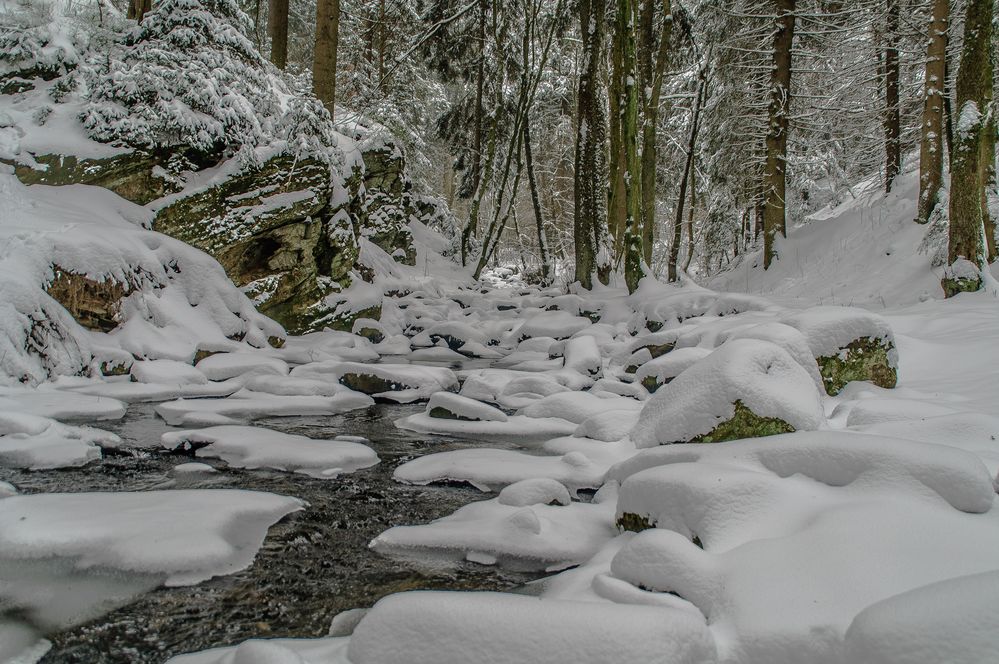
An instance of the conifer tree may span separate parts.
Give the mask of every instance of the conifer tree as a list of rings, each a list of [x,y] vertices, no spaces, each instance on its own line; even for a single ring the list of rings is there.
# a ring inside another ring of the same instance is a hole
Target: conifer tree
[[[333,116],[336,92],[336,76],[340,7],[340,0],[317,0],[316,11],[316,25],[315,46],[313,62],[313,92]]]

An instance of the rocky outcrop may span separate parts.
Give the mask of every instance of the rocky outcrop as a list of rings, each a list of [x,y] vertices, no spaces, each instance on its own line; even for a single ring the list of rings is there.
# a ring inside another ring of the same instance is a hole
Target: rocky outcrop
[[[154,154],[140,150],[106,158],[79,158],[73,155],[49,154],[33,155],[34,165],[19,163],[14,164],[16,177],[25,184],[63,185],[84,184],[98,186],[111,190],[127,200],[143,205],[180,189],[175,179],[169,178],[162,166],[163,160]]]

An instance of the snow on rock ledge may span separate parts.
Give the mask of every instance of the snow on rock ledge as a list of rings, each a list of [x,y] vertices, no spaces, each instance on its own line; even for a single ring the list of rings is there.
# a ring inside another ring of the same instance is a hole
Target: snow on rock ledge
[[[267,468],[304,474],[319,479],[334,479],[339,475],[377,464],[379,460],[376,452],[366,445],[344,440],[317,440],[256,427],[236,426],[218,426],[204,429],[164,433],[161,438],[164,447],[173,450],[183,447],[196,449],[196,457],[222,458],[230,466],[250,469]]]
[[[498,593],[409,592],[390,596],[378,602],[354,630],[347,658],[355,664],[467,664],[470,652],[482,664],[605,664],[609,662],[669,662],[673,664],[698,664],[715,660],[714,643],[704,623],[688,613],[657,608],[548,600]]]
[[[885,388],[892,388],[896,386],[898,357],[893,333],[890,326],[882,317],[867,311],[850,307],[820,306],[784,316],[780,322],[795,328],[803,333],[814,356],[817,360],[827,393],[831,395],[837,395],[849,381],[865,380]]]
[[[256,312],[251,302],[230,282],[217,261],[183,243],[143,228],[149,213],[105,190],[81,185],[59,188],[21,185],[13,176],[0,173],[0,265],[0,381],[38,383],[58,375],[95,374],[131,364],[132,357],[191,361],[200,345],[234,349],[261,348],[284,336],[281,326]],[[49,287],[62,276],[75,275],[75,286],[56,291]],[[89,284],[117,284],[116,288],[96,288]]]
[[[647,402],[630,437],[638,448],[682,442],[710,442],[770,435],[798,430],[816,430],[824,421],[822,405],[814,380],[785,350],[769,342],[750,339],[737,339],[725,343],[708,356],[692,365],[661,389]]]

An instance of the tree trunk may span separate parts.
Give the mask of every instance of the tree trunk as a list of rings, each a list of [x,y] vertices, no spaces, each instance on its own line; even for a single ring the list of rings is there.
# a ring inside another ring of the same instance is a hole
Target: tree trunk
[[[963,291],[979,290],[982,282],[981,272],[986,260],[982,207],[983,196],[989,159],[983,155],[983,145],[991,142],[987,135],[991,122],[992,75],[991,50],[991,26],[993,14],[993,0],[969,0],[965,22],[965,34],[956,88],[958,116],[951,160],[950,214],[948,267],[942,282],[943,289],[948,297]]]
[[[151,11],[152,7],[152,0],[130,0],[129,3],[127,13],[127,18],[136,20],[137,22],[141,22],[145,14]]]
[[[900,131],[899,82],[899,52],[898,48],[899,32],[899,0],[887,0],[886,17],[885,82],[885,102],[886,106],[885,137],[886,164],[885,175],[885,192],[890,192],[893,183],[900,171],[901,154]]]
[[[483,159],[482,148],[484,125],[485,53],[487,0],[480,0],[479,5],[478,36],[479,48],[476,69],[476,85],[472,155],[471,192],[472,203],[468,222],[462,232],[460,254],[462,266],[467,265],[471,239],[477,231],[477,221],[478,211],[481,204],[481,196]],[[489,145],[494,148],[494,142]]]
[[[268,35],[271,41],[271,62],[279,69],[285,69],[287,62],[288,38],[289,0],[269,0],[268,15]]]
[[[920,150],[920,187],[917,222],[927,223],[936,204],[941,184],[943,164],[943,134],[944,94],[946,74],[946,53],[948,38],[949,0],[934,0],[930,25],[930,40],[927,48]]]
[[[672,29],[672,20],[670,0],[662,0],[662,26],[658,51],[655,63],[651,62],[654,46],[653,24],[654,20],[655,0],[643,0],[640,21],[639,65],[643,89],[643,112],[641,166],[641,214],[643,255],[646,265],[652,265],[656,205],[658,152],[657,148],[659,107]]]
[[[333,116],[335,103],[338,36],[340,5],[340,0],[317,0],[316,28],[313,70],[313,92]]]
[[[609,141],[610,149],[609,172],[608,227],[614,242],[615,263],[624,255],[624,238],[627,222],[627,201],[625,191],[625,182],[627,167],[627,156],[623,138],[623,120],[626,104],[624,100],[625,90],[623,69],[624,65],[624,45],[622,41],[624,36],[615,26],[612,42],[608,90],[609,106]]]
[[[768,113],[769,118],[766,148],[764,222],[764,269],[768,268],[776,256],[775,241],[777,233],[786,236],[786,176],[787,138],[789,126],[789,113],[791,98],[791,54],[795,23],[795,0],[775,0],[776,9],[773,62],[770,91],[771,97]]]
[[[688,270],[693,258],[694,250],[694,217],[697,198],[696,179],[696,166],[692,161],[690,172],[690,198],[687,215],[686,230],[688,244],[683,269],[685,273]]]
[[[674,222],[673,242],[671,243],[667,267],[667,280],[672,283],[678,280],[678,262],[682,231],[684,207],[692,173],[696,143],[699,127],[701,109],[705,95],[706,73],[706,66],[702,64],[699,74],[691,121],[686,158],[679,189],[678,200]],[[691,243],[692,238],[688,238]]]
[[[544,217],[538,189],[538,184],[534,169],[533,150],[530,132],[530,116],[524,122],[523,135],[525,158],[531,198],[535,217],[541,266],[542,285],[546,286],[551,284],[551,265],[547,239],[544,228]]]
[[[597,262],[601,234],[606,233],[607,207],[605,188],[607,180],[607,158],[606,153],[607,123],[599,88],[606,6],[604,0],[581,0],[579,5],[582,42],[582,60],[579,81],[577,125],[575,146],[574,211],[575,279],[583,288],[590,289],[593,285],[593,276],[598,267]]]
[[[623,85],[621,128],[621,139],[625,154],[624,191],[626,214],[624,237],[624,252],[625,280],[629,293],[634,293],[644,275],[643,268],[641,214],[641,179],[638,144],[639,99],[635,27],[635,8],[632,0],[618,0],[616,26],[622,48],[622,64],[621,77]]]

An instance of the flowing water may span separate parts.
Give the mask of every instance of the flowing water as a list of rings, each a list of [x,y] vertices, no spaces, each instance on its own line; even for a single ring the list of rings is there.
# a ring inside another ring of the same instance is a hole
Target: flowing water
[[[22,493],[144,490],[178,488],[240,488],[290,495],[306,500],[310,507],[273,525],[251,568],[190,587],[160,588],[92,622],[48,637],[54,644],[42,663],[159,663],[171,655],[214,646],[234,644],[251,637],[314,637],[326,634],[333,616],[346,609],[369,606],[388,593],[416,589],[512,590],[537,576],[466,563],[431,566],[391,559],[367,550],[368,541],[390,526],[424,523],[446,515],[465,504],[485,497],[479,491],[463,486],[412,487],[393,482],[392,471],[401,463],[423,454],[476,445],[473,441],[401,431],[393,425],[395,419],[423,410],[424,405],[379,405],[340,416],[276,418],[255,422],[260,426],[321,439],[343,434],[365,436],[382,459],[379,465],[333,480],[316,480],[301,474],[233,469],[214,459],[197,459],[221,470],[216,474],[175,480],[169,470],[191,459],[157,450],[160,434],[170,429],[154,414],[152,405],[133,405],[121,421],[97,425],[120,434],[129,447],[84,468],[36,473],[0,470],[0,479],[14,483]]]

